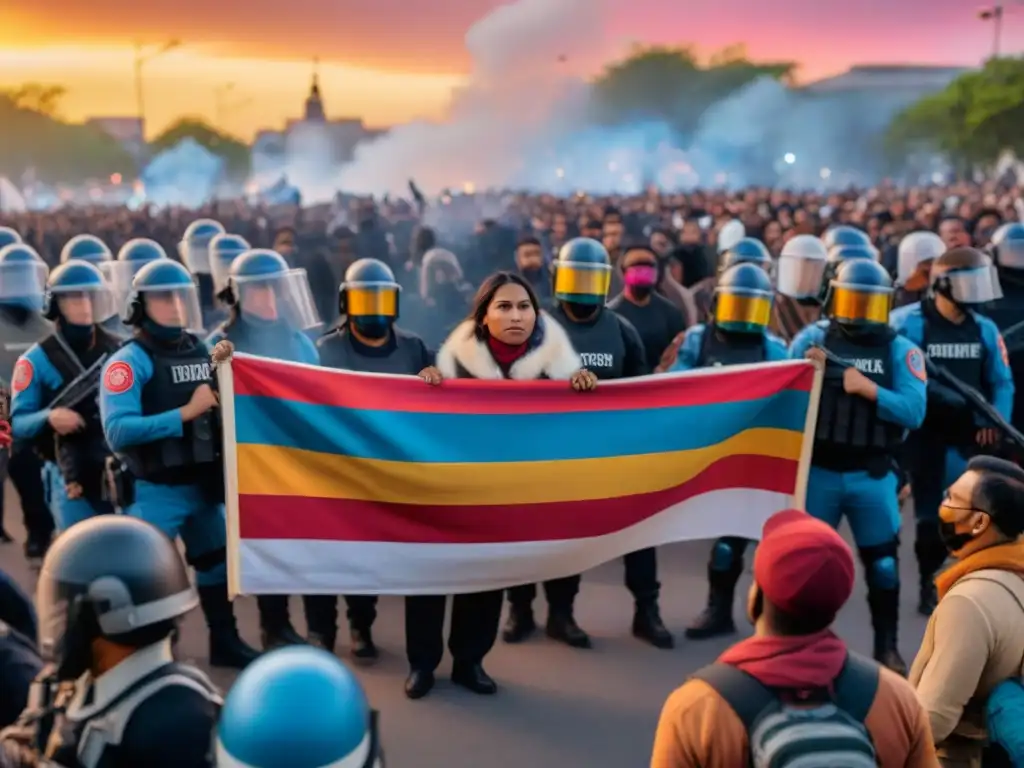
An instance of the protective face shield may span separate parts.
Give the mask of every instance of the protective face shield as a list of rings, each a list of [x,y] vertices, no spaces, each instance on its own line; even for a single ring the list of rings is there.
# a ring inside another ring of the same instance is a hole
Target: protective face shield
[[[582,304],[604,304],[610,288],[612,265],[596,263],[559,261],[556,266],[554,291],[558,300]]]
[[[214,237],[225,232],[224,227],[216,221],[209,219],[201,219],[191,223],[188,227],[179,246],[179,254],[185,266],[195,275],[211,273],[209,246]]]
[[[724,224],[718,234],[717,243],[717,249],[720,254],[730,249],[746,236],[745,227],[739,220],[734,219]]]
[[[231,281],[241,317],[247,321],[267,323],[281,321],[298,330],[306,330],[318,326],[320,321],[313,299],[305,270],[293,269],[279,274],[248,276],[231,276]]]
[[[164,328],[199,333],[203,331],[202,316],[197,288],[193,285],[183,285],[173,284],[164,286],[158,285],[148,286],[138,291],[146,315],[153,323]]]
[[[0,251],[0,304],[19,307],[34,311],[40,311],[43,307],[49,268],[29,247],[15,244]]]
[[[826,302],[828,316],[840,324],[854,326],[887,325],[894,295],[891,279],[883,267],[875,262],[864,259],[857,259],[840,265],[837,275],[830,283],[829,293]]]
[[[904,237],[899,244],[898,253],[897,284],[912,290],[922,290],[923,286],[908,285],[914,277],[920,265],[933,261],[943,254],[946,250],[945,244],[937,234],[930,232],[913,232]]]
[[[70,325],[84,326],[102,323],[116,314],[117,309],[112,291],[98,268],[88,263],[74,260],[61,265],[50,274],[47,287],[47,316],[51,319],[61,318]]]
[[[214,237],[209,244],[210,273],[213,279],[213,290],[215,295],[224,290],[231,275],[231,265],[237,257],[251,249],[250,244],[241,236],[230,234],[221,234]]]
[[[155,261],[168,258],[162,247],[154,241],[142,238],[130,240],[121,248],[115,260],[101,264],[100,269],[110,286],[118,312],[123,311],[127,303],[135,277],[144,266]]]
[[[1024,225],[1015,222],[1005,229],[998,241],[994,236],[991,244],[996,255],[998,265],[1003,268],[1018,270],[1024,270]]]
[[[750,263],[743,263],[728,269],[721,277],[715,292],[714,321],[716,327],[724,331],[736,333],[762,333],[770,322],[773,294],[769,278],[760,267]]]
[[[980,263],[972,267],[945,269],[941,266],[941,260],[937,263],[932,282],[932,291],[950,299],[959,305],[968,306],[984,305],[999,300],[1003,295],[999,280],[998,272],[988,257],[980,252],[976,251]]]
[[[779,294],[798,300],[818,299],[821,295],[824,280],[827,256],[827,250],[822,242],[812,235],[798,235],[789,240],[784,246],[776,265],[776,289]]]

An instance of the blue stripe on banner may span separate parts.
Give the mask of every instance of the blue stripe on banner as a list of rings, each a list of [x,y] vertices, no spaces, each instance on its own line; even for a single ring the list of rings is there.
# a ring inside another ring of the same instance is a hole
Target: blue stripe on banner
[[[810,393],[786,390],[770,398],[689,407],[608,411],[497,415],[426,413],[352,409],[293,402],[254,396],[235,397],[237,442],[279,446],[362,458],[421,463],[483,463],[603,458],[697,449],[713,445],[749,428],[770,428],[803,432]]]

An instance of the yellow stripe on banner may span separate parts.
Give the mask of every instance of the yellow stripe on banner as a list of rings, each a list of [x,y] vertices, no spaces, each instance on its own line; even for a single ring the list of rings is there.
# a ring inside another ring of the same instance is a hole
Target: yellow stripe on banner
[[[672,452],[608,458],[529,462],[491,463],[412,463],[348,457],[285,447],[251,444],[238,444],[239,493],[247,495],[289,495],[322,498],[353,499],[412,504],[481,506],[593,500],[654,492],[681,485],[719,459],[731,455],[752,454],[799,460],[803,438],[800,432],[768,428],[747,430],[721,443],[704,448]]]

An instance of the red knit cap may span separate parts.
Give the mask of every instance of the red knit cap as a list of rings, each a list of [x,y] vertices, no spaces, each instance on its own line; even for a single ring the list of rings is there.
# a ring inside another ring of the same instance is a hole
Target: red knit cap
[[[766,599],[779,609],[795,617],[834,616],[850,597],[854,586],[855,566],[851,549],[833,528],[800,510],[788,509],[775,514],[765,523],[761,541],[757,548],[754,563],[754,576]]]

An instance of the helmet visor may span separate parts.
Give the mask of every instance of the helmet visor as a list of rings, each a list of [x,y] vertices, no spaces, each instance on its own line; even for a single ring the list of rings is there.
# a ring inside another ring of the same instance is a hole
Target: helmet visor
[[[603,303],[610,289],[611,273],[612,267],[607,264],[595,264],[564,262],[558,262],[555,278],[555,292],[558,299],[563,301],[585,303]]]
[[[386,318],[392,318],[397,317],[399,287],[388,283],[348,283],[344,285],[345,291],[345,314],[350,317],[359,318],[381,317]]]
[[[46,290],[46,283],[49,271],[47,265],[41,261],[25,261],[0,264],[0,303],[12,303],[25,302],[30,303],[34,306],[41,306],[41,302]]]
[[[170,328],[179,328],[195,333],[201,333],[203,329],[202,317],[198,293],[194,285],[155,285],[146,287],[141,294],[147,316],[158,325]]]
[[[871,291],[861,287],[854,288],[834,284],[831,291],[830,302],[830,314],[837,322],[854,324],[863,323],[887,324],[894,294],[891,289],[881,289],[877,291]]]
[[[210,239],[196,239],[189,241],[184,240],[178,245],[179,254],[184,265],[194,274],[210,274],[211,270],[209,249]]]
[[[222,251],[209,254],[210,273],[212,277],[215,294],[219,293],[227,287],[230,276],[230,268],[235,259],[245,251]]]
[[[295,269],[279,274],[232,278],[238,289],[238,306],[242,317],[264,322],[281,320],[297,330],[305,330],[316,327],[320,322],[304,269]],[[391,305],[393,316],[395,303],[392,297]]]
[[[998,265],[1007,268],[1020,270],[1024,270],[1024,240],[1004,240],[996,248]]]
[[[55,288],[51,290],[52,300],[56,302],[58,309],[67,322],[77,325],[90,325],[104,322],[117,313],[114,295],[108,284],[104,282],[102,286],[92,286],[63,289]]]
[[[782,255],[777,262],[776,273],[776,286],[779,293],[785,296],[796,299],[816,298],[820,296],[826,265],[825,261],[818,259],[808,259],[790,256]]]
[[[721,288],[716,294],[715,315],[715,325],[727,330],[755,332],[761,330],[767,326],[770,320],[772,301],[771,295],[761,291],[735,291]]]
[[[144,261],[113,261],[100,264],[100,269],[109,284],[116,310],[119,312],[125,308],[132,286],[132,282],[135,276],[142,267],[149,263]]]
[[[993,267],[984,266],[975,269],[951,271],[945,275],[949,282],[951,298],[957,303],[966,305],[983,304],[995,301],[1002,297],[1002,293],[997,271]]]

